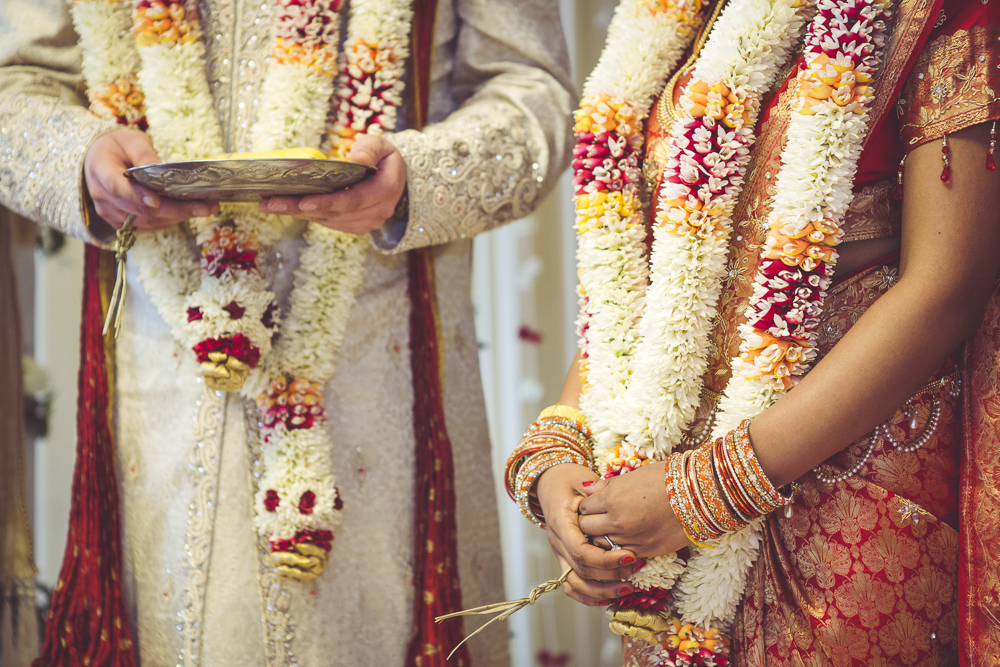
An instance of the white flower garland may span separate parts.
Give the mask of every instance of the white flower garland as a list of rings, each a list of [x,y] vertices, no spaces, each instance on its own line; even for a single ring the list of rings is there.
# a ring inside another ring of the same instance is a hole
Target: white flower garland
[[[798,325],[786,316],[764,332],[748,324],[741,325],[741,355],[732,361],[734,372],[721,401],[712,437],[722,437],[745,419],[752,419],[776,401],[807,372],[815,355],[816,327],[837,255],[832,249],[841,240],[839,226],[850,204],[856,168],[868,127],[868,105],[874,94],[867,84],[873,80],[883,44],[888,5],[882,0],[820,0],[806,40],[806,68],[798,72],[799,96],[790,118],[787,145],[796,147],[782,152],[774,202],[768,221],[772,232],[762,250],[762,268],[771,260],[781,261],[792,274],[799,270],[807,294],[790,303],[790,310],[805,311]],[[700,551],[678,583],[683,600],[678,607],[687,619],[732,621],[750,570],[760,547],[760,520],[737,533],[727,535],[714,543],[715,549]],[[759,313],[775,289],[760,289],[773,282],[765,269],[757,273],[750,311]],[[800,239],[783,252],[780,236]],[[732,575],[732,586],[723,592],[716,582]],[[757,363],[752,352],[781,352],[764,355],[767,363]],[[845,39],[846,35],[861,36],[855,43]],[[774,343],[761,339],[763,333],[773,336]]]
[[[257,120],[250,130],[250,142],[255,151],[267,151],[294,146],[318,146],[327,123],[327,116],[333,91],[333,80],[337,67],[337,52],[340,35],[339,11],[342,0],[317,0],[311,3],[294,4],[289,0],[277,0],[275,6],[274,41],[271,63],[266,71],[262,89],[268,92],[262,98]]]
[[[596,434],[595,457],[616,474],[628,470],[625,461],[665,457],[682,434],[697,406],[709,335],[725,264],[732,213],[753,139],[752,125],[759,99],[785,59],[801,23],[791,1],[737,0],[722,13],[693,71],[708,95],[718,99],[717,120],[704,109],[693,110],[689,99],[683,117],[671,130],[671,149],[665,169],[662,201],[667,202],[658,213],[652,255],[652,283],[648,291],[642,211],[630,211],[629,225],[616,220],[600,229],[581,229],[579,259],[586,312],[587,383],[580,403],[590,423],[593,414],[604,427]],[[632,581],[638,588],[670,588],[685,566],[674,554],[652,559]],[[606,49],[631,43],[612,28]],[[620,437],[630,433],[636,436],[623,444]],[[714,158],[714,163],[700,170],[698,165]],[[733,99],[727,102],[711,86]],[[626,70],[621,78],[631,80]],[[685,205],[698,211],[684,211]]]
[[[700,401],[701,382],[707,365],[708,339],[717,310],[732,225],[731,214],[742,187],[759,101],[786,59],[802,24],[793,0],[736,0],[723,11],[693,70],[692,82],[682,99],[682,119],[671,129],[671,144],[660,193],[651,260],[652,276],[637,354],[636,373],[619,408],[629,419],[629,445],[652,458],[664,459],[679,442]],[[704,564],[702,554],[694,553],[673,592],[673,603],[683,619],[700,624],[730,620],[742,595],[743,581],[740,575],[754,561],[740,540],[719,551],[727,559]],[[711,567],[713,600],[721,602],[718,615],[698,616],[700,589],[686,584],[692,575]],[[709,104],[695,111],[692,90],[702,88]],[[709,112],[714,101],[718,120]],[[663,558],[676,562],[673,554]]]
[[[340,503],[329,462],[329,436],[324,418],[296,424],[297,419],[308,418],[302,405],[290,405],[289,415],[281,417],[282,400],[308,402],[310,395],[295,391],[297,382],[307,392],[306,383],[320,390],[334,373],[335,355],[344,338],[348,316],[361,280],[362,238],[311,224],[306,235],[308,246],[301,254],[277,366],[279,371],[267,394],[257,399],[265,421],[264,471],[255,498],[257,512],[255,524],[272,545],[282,541],[323,541],[323,531],[334,531],[342,520]],[[396,107],[402,104],[402,81],[412,15],[409,0],[354,0],[350,14],[347,41],[354,53],[357,43],[374,44],[373,66],[356,72],[349,53],[342,57],[341,86],[355,80],[355,75],[377,78],[386,91],[384,98],[376,90],[371,97],[382,101],[382,115],[392,115],[394,129]],[[383,128],[378,117],[369,117],[358,132],[382,133]],[[307,512],[301,508],[305,493],[314,493],[315,505]],[[321,418],[323,410],[318,404],[309,408],[310,413]],[[329,44],[335,45],[340,30],[332,31]],[[279,503],[269,510],[269,495]],[[312,449],[323,452],[320,458]],[[287,392],[281,389],[287,380]]]
[[[298,551],[312,557],[329,550],[341,509],[329,458],[329,439],[321,405],[321,388],[330,379],[361,275],[363,239],[310,224],[295,280],[287,322],[281,328],[281,349],[272,351],[271,342],[279,326],[277,305],[256,265],[260,249],[280,239],[284,219],[258,213],[253,205],[227,205],[216,216],[188,221],[201,255],[200,261],[191,255],[189,237],[178,228],[139,236],[131,253],[150,298],[178,341],[195,349],[201,359],[213,350],[250,368],[240,393],[257,398],[265,424],[263,456],[266,469],[258,488],[256,526],[276,552]],[[133,42],[122,4],[95,0],[75,0],[74,14],[85,50],[84,66],[88,87],[95,89],[108,77],[137,77],[144,91],[151,136],[161,157],[174,160],[202,158],[222,152],[221,135],[204,72],[204,47],[200,41],[197,15],[178,0],[136,0]],[[303,4],[276,0],[273,62],[264,78],[268,93],[250,135],[256,149],[261,150],[320,143],[333,91],[339,33],[339,0],[315,0]],[[409,0],[354,0],[351,21],[356,38],[375,42],[387,35],[409,37]],[[383,115],[401,103],[402,81],[381,81],[392,89],[392,102],[384,104]],[[384,79],[389,73],[402,74],[404,64],[380,54]],[[307,574],[318,574],[326,555],[322,555]],[[395,45],[395,53],[406,55],[406,45]]]
[[[283,540],[294,540],[303,530],[335,530],[342,520],[341,509],[329,457],[329,433],[324,419],[314,419],[307,428],[294,428],[296,405],[288,405],[290,412],[286,418],[269,419],[280,396],[295,401],[294,383],[308,380],[317,390],[316,404],[307,406],[312,414],[322,418],[321,388],[333,374],[335,358],[346,332],[346,325],[362,275],[363,248],[359,238],[317,225],[310,225],[306,235],[307,247],[301,252],[294,282],[289,316],[282,327],[283,339],[276,366],[282,371],[265,396],[257,398],[264,420],[266,437],[262,453],[265,466],[255,497],[255,526],[271,544]],[[315,508],[308,514],[299,510],[305,492],[315,493]],[[287,392],[277,391],[287,378],[303,378],[293,381]],[[278,500],[279,511],[268,510],[268,495]]]
[[[586,82],[575,129],[579,140],[574,152],[578,241],[577,259],[580,270],[580,345],[584,358],[586,388],[580,404],[599,443],[609,434],[621,433],[623,428],[612,407],[632,374],[632,357],[637,339],[631,334],[641,314],[648,269],[645,257],[645,230],[639,195],[643,177],[639,168],[639,150],[642,144],[642,124],[668,73],[674,68],[698,26],[701,4],[697,0],[624,0],[615,11],[601,58]]]
[[[142,95],[135,87],[135,74],[139,65],[138,56],[130,40],[119,40],[118,36],[132,30],[132,6],[127,0],[78,0],[71,3],[70,11],[83,51],[82,71],[87,84],[91,110],[100,117],[115,120],[126,125],[135,125],[143,119],[145,114],[142,101]]]
[[[398,108],[402,106],[405,70],[405,64],[409,56],[410,34],[413,12],[411,3],[394,0],[383,0],[374,2],[357,3],[352,7],[342,60],[342,72],[337,82],[337,119],[330,131],[331,148],[337,156],[346,159],[356,136],[361,133],[380,134],[396,130]]]
[[[720,17],[700,57],[682,101],[682,117],[671,130],[669,157],[661,186],[651,262],[651,285],[646,289],[642,249],[628,252],[642,236],[624,237],[633,227],[611,224],[600,238],[593,231],[604,212],[580,217],[581,347],[585,351],[583,411],[599,424],[595,453],[611,475],[630,471],[654,457],[663,458],[675,447],[694,415],[707,362],[708,339],[721,289],[733,208],[741,188],[759,102],[789,54],[802,23],[793,0],[735,0]],[[877,49],[881,47],[885,6],[872,0],[820,0],[807,40],[807,68],[799,72],[800,98],[790,125],[788,145],[769,222],[773,231],[763,249],[766,268],[757,275],[751,306],[753,323],[742,326],[741,357],[733,361],[734,375],[722,400],[713,438],[721,436],[766,408],[802,375],[815,355],[813,326],[827,288],[840,237],[839,223],[850,201],[853,177],[867,123],[866,109]],[[671,601],[686,623],[728,626],[734,616],[760,543],[759,522],[716,541],[713,549],[696,549],[686,566],[673,554],[653,560],[631,580],[638,588],[669,587],[679,577]],[[594,200],[581,198],[578,175],[577,207],[591,214]],[[844,35],[853,31],[862,38],[837,50]],[[628,36],[609,34],[608,44],[629,44]],[[616,209],[633,216],[636,210],[614,201]],[[590,165],[578,151],[576,170]],[[618,76],[629,81],[630,72],[621,69]],[[840,20],[850,14],[858,26]],[[591,111],[586,99],[579,114]]]
[[[722,13],[694,68],[692,79],[704,88],[724,89],[733,100],[727,106],[739,106],[735,118],[725,118],[722,95],[709,91],[707,98],[718,96],[718,120],[704,110],[700,117],[691,117],[693,82],[682,101],[684,119],[674,124],[659,200],[651,258],[651,284],[647,294],[647,309],[640,328],[641,341],[637,353],[637,370],[620,409],[629,415],[629,444],[647,448],[652,457],[663,460],[679,442],[700,401],[701,382],[707,365],[707,347],[726,264],[733,209],[742,187],[744,171],[749,160],[759,102],[787,57],[802,23],[794,1],[734,0]]]

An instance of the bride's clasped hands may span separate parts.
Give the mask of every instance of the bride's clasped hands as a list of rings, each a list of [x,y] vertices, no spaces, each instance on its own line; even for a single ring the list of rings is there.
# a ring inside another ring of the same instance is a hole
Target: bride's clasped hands
[[[579,508],[581,530],[588,535],[606,535],[616,544],[635,553],[638,557],[649,558],[669,554],[691,544],[671,508],[665,482],[665,461],[655,461],[626,474],[599,480],[583,488],[587,498],[582,501]]]
[[[564,586],[565,591],[572,599],[590,606],[606,606],[616,599],[633,592],[634,588],[628,581],[631,575],[645,565],[645,559],[674,552],[690,544],[671,509],[664,482],[665,463],[657,462],[625,475],[602,480],[588,468],[572,464],[557,465],[546,471],[538,481],[538,500],[545,516],[548,539],[562,570],[573,568]]]

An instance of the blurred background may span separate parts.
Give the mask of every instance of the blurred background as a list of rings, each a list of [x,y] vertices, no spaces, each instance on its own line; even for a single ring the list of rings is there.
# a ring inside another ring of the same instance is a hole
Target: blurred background
[[[576,278],[571,179],[567,171],[560,184],[533,215],[474,239],[473,291],[483,387],[487,404],[498,502],[500,509],[508,600],[523,597],[537,584],[560,575],[544,533],[525,520],[503,490],[502,475],[507,455],[516,447],[524,430],[542,408],[556,402],[575,350]],[[14,296],[20,307],[21,350],[23,363],[23,404],[26,432],[23,463],[26,477],[24,520],[32,529],[37,576],[37,600],[42,613],[57,578],[65,545],[75,447],[75,414],[83,256],[82,244],[12,216],[0,207],[0,252],[11,252],[14,276],[0,276],[0,319],[14,318]],[[512,665],[519,667],[620,667],[620,640],[609,632],[601,609],[586,608],[556,592],[507,620],[511,638]],[[559,0],[577,88],[597,61],[616,0]],[[17,489],[0,489],[0,503],[14,503]],[[15,455],[0,462],[12,472],[19,466]],[[16,397],[0,396],[8,406],[16,404]],[[477,621],[466,621],[466,631],[476,627]],[[17,385],[0,378],[6,389]],[[0,626],[11,621],[0,617]]]

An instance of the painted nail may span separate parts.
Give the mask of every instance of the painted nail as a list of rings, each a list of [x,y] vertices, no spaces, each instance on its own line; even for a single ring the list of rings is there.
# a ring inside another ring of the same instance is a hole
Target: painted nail
[[[624,596],[629,594],[633,591],[631,589],[627,587],[623,587],[618,590],[618,595],[620,596]]]
[[[312,202],[301,203],[299,208],[303,211],[314,211],[317,209],[317,205]]]
[[[636,563],[634,569],[633,567],[633,572],[637,572],[643,568],[647,562],[646,559],[639,559]]]
[[[288,209],[284,203],[276,202],[269,205],[270,211],[283,212]]]
[[[613,600],[601,600],[603,601],[599,601],[598,606],[608,606],[612,604]]]
[[[156,201],[154,197],[148,195],[143,197],[143,201],[145,205],[155,209],[156,205]]]
[[[588,480],[582,482],[582,486],[584,487],[588,487],[592,486],[595,482],[597,480]]]
[[[620,560],[620,564],[624,566],[626,566],[630,565],[635,562],[635,558],[631,556],[625,556]]]

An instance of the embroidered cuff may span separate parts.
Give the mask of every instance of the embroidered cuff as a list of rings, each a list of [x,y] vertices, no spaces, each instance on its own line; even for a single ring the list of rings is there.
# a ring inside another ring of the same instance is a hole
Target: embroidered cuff
[[[108,247],[103,238],[105,230],[98,225],[88,229],[86,202],[83,185],[82,164],[91,144],[99,136],[117,128],[114,123],[99,119],[82,107],[68,105],[56,98],[40,94],[17,93],[0,98],[0,201],[13,211],[38,223],[51,226],[70,236],[92,244]]]
[[[531,136],[526,116],[510,103],[475,104],[453,114],[448,119],[421,132],[409,130],[386,137],[399,149],[407,165],[408,192],[410,201],[408,222],[391,220],[377,233],[371,235],[373,246],[385,252],[400,252],[423,246],[446,243],[471,237],[529,213],[537,198],[544,173],[538,142]]]

